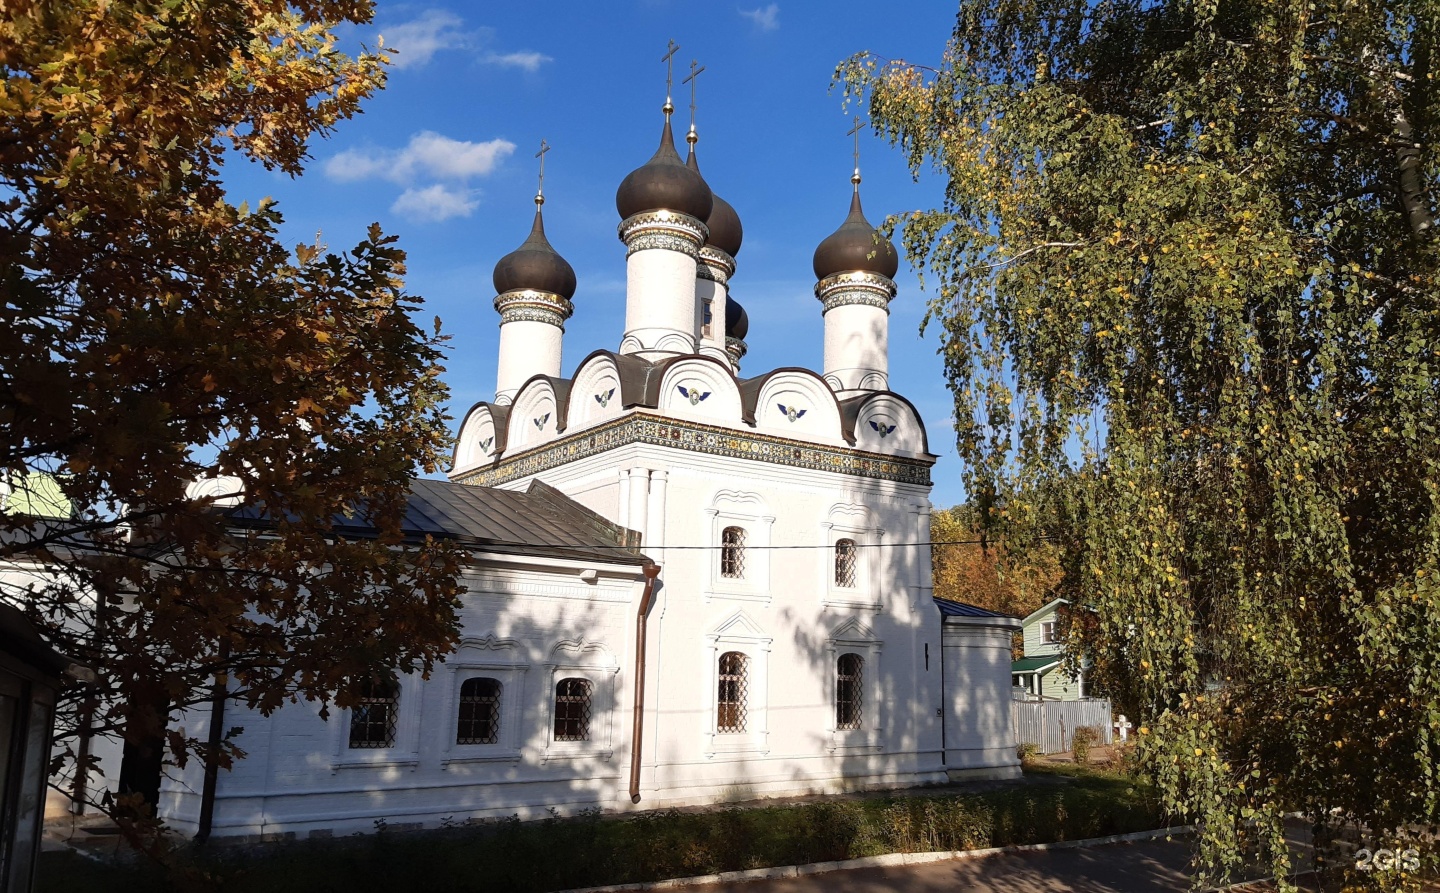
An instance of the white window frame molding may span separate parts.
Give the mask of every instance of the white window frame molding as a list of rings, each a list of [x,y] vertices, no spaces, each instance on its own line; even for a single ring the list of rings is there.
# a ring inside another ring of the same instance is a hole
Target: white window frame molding
[[[333,734],[331,771],[355,768],[408,768],[413,772],[420,762],[420,730],[423,711],[424,682],[419,673],[397,673],[398,696],[395,743],[389,748],[349,748],[349,736],[352,711],[348,708],[341,710]]]
[[[710,520],[711,557],[709,562],[708,583],[703,595],[707,602],[718,599],[758,602],[768,605],[772,599],[770,588],[770,548],[775,519],[762,497],[754,493],[722,489],[717,493],[705,511]],[[745,574],[742,578],[727,577],[722,574],[723,529],[733,526],[743,528],[746,532],[744,562]]]
[[[609,761],[614,755],[614,719],[618,705],[616,689],[619,666],[613,655],[602,644],[567,639],[556,645],[545,667],[544,746],[540,761],[591,759]],[[565,678],[582,678],[591,682],[591,713],[588,739],[581,741],[561,741],[554,738],[556,686]]]
[[[724,759],[741,755],[763,755],[769,752],[768,722],[769,660],[773,638],[765,634],[757,624],[742,611],[733,615],[708,635],[705,655],[707,662],[705,707],[707,714],[703,745],[705,756],[710,759]],[[719,660],[722,654],[734,651],[747,657],[746,731],[735,733],[718,731],[719,695]]]
[[[488,636],[483,639],[464,639],[455,657],[444,664],[445,678],[441,686],[445,692],[444,702],[448,712],[440,758],[442,769],[452,764],[480,762],[520,762],[527,730],[523,729],[526,705],[534,695],[527,690],[526,677],[529,667],[521,658],[521,647],[519,641]],[[497,679],[501,685],[499,733],[494,744],[457,744],[460,690],[465,680],[483,676]]]
[[[867,506],[857,503],[842,503],[832,507],[820,525],[822,538],[827,548],[821,551],[823,558],[818,569],[820,576],[817,592],[822,593],[821,602],[827,608],[842,608],[866,610],[877,613],[883,609],[882,588],[878,579],[882,562],[877,560],[877,554],[883,543],[885,530],[872,522],[873,514]],[[852,587],[837,586],[835,578],[835,546],[840,539],[852,539],[856,545],[856,585]]]
[[[831,753],[879,752],[884,728],[883,702],[881,698],[881,660],[883,644],[871,629],[853,618],[834,632],[827,642],[828,665],[826,671],[825,689],[828,714],[827,725]],[[838,727],[836,712],[836,698],[838,686],[838,659],[849,652],[862,657],[862,684],[861,727],[857,729],[842,729]]]

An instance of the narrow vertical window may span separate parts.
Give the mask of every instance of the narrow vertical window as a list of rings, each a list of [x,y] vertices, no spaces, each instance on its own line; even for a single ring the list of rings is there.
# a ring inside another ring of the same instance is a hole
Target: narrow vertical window
[[[1052,644],[1057,642],[1056,631],[1056,621],[1043,621],[1041,624],[1041,642],[1045,644]]]
[[[834,582],[837,587],[846,588],[854,588],[856,584],[857,546],[853,539],[843,538],[836,541],[834,549]]]
[[[743,528],[735,526],[723,528],[721,547],[721,575],[726,578],[743,579],[745,575],[745,550],[746,532]]]
[[[720,656],[718,665],[719,677],[717,704],[717,731],[721,733],[744,733],[747,728],[748,677],[748,656],[738,652],[726,652]]]
[[[840,656],[837,661],[837,676],[835,693],[836,723],[838,729],[861,729],[863,712],[862,686],[863,678],[863,658],[856,654],[848,653]]]
[[[398,709],[398,686],[394,681],[386,680],[381,682],[367,681],[362,685],[358,702],[352,709],[349,736],[349,749],[376,749],[394,747]]]
[[[590,738],[592,683],[584,678],[565,678],[558,682],[555,689],[554,722],[554,740],[559,741],[584,741]]]
[[[496,679],[487,677],[477,677],[465,680],[461,687],[456,739],[456,744],[494,744],[498,741],[500,703],[503,685]]]

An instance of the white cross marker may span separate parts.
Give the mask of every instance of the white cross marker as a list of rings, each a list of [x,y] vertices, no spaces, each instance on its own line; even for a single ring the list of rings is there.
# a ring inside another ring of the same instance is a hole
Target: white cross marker
[[[1122,743],[1128,742],[1128,730],[1134,726],[1127,720],[1126,715],[1120,715],[1114,725],[1120,737]]]

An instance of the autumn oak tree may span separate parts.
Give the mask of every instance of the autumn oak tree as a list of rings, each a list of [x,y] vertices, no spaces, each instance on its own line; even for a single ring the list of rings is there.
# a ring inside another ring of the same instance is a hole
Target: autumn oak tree
[[[6,0],[0,18],[0,442],[9,497],[0,513],[0,560],[11,569],[3,597],[23,604],[61,650],[93,665],[100,676],[93,687],[72,687],[61,722],[69,774],[87,757],[90,734],[119,734],[127,741],[126,786],[150,798],[161,761],[205,757],[227,764],[239,749],[190,739],[166,718],[208,699],[217,678],[235,700],[267,710],[296,697],[345,704],[355,683],[393,670],[426,669],[455,642],[458,556],[446,543],[404,541],[399,524],[410,477],[440,465],[447,443],[440,368],[442,336],[415,324],[419,300],[403,291],[404,255],[376,226],[347,253],[279,243],[280,213],[270,202],[233,202],[220,183],[226,157],[298,176],[312,140],[327,135],[384,84],[383,54],[345,55],[335,47],[335,25],[370,21],[367,0]],[[222,506],[239,493],[271,520],[261,529],[236,529]],[[358,514],[374,536],[335,536],[335,519]]]
[[[963,504],[932,512],[930,528],[933,589],[935,596],[1022,618],[1036,611],[1058,595],[1062,576],[1060,550],[1032,531],[1020,532],[1021,549],[1013,549],[1006,533],[986,526],[973,505]],[[1016,635],[1015,657],[1020,657],[1020,636]]]
[[[1128,714],[1143,717],[1143,767],[1176,815],[1199,823],[1206,882],[1216,882],[1249,852],[1287,869],[1281,817],[1298,810],[1322,836],[1346,827],[1373,847],[1406,847],[1408,834],[1440,824],[1440,456],[1440,266],[1434,211],[1440,119],[1440,2],[1391,0],[1367,4],[1287,0],[962,0],[953,34],[928,67],[862,53],[841,65],[836,75],[918,173],[931,170],[945,185],[938,207],[893,221],[935,293],[930,318],[940,329],[970,491],[978,504],[1024,512],[1027,494],[1065,480],[1069,587],[1097,621],[1080,633],[1104,682]],[[1394,873],[1374,872],[1367,883],[1398,883]]]

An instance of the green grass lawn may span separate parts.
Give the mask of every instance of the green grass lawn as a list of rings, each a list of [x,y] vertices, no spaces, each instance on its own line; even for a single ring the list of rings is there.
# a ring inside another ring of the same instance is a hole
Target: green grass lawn
[[[151,893],[162,890],[217,890],[226,893],[370,893],[527,893],[903,852],[970,849],[1093,837],[1160,827],[1162,821],[1149,795],[1123,775],[1086,767],[1047,765],[1026,770],[1030,781],[976,793],[938,788],[887,796],[840,798],[798,805],[736,807],[702,812],[656,812],[623,817],[588,815],[535,822],[501,821],[446,831],[377,834],[330,841],[306,841],[247,850],[215,848],[203,856],[183,854],[179,871],[104,865],[67,852],[43,855],[38,888],[41,893]]]

